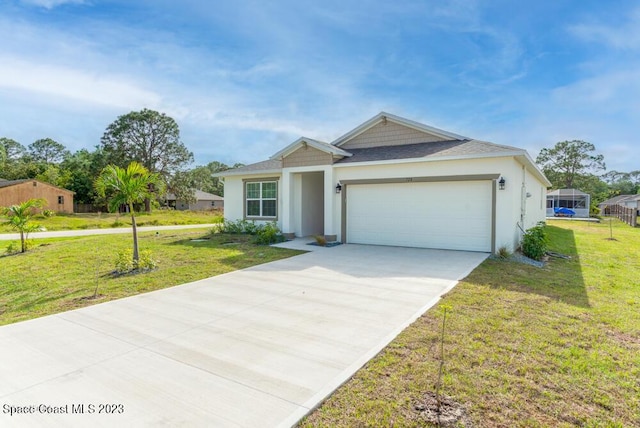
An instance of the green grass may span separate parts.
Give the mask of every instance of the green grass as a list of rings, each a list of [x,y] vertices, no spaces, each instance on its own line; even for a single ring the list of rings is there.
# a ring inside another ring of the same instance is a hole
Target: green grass
[[[41,215],[34,216],[33,222],[51,231],[64,230],[95,229],[121,227],[131,227],[131,217],[127,214],[98,213],[92,214],[66,214],[60,213],[48,218]],[[221,213],[217,211],[190,211],[168,210],[157,210],[150,213],[136,213],[136,223],[140,226],[182,225],[193,224],[204,224],[215,223],[221,219]],[[16,231],[6,224],[6,219],[0,217],[0,233],[11,233]]]
[[[445,344],[446,361],[443,392],[466,406],[475,427],[640,427],[640,231],[615,220],[613,224],[613,240],[609,240],[609,225],[606,219],[603,224],[551,221],[548,228],[551,250],[572,256],[572,260],[552,259],[543,269],[499,259],[488,259],[442,300],[454,310],[448,317]],[[411,409],[424,393],[435,390],[439,358],[438,333],[442,320],[440,311],[433,307],[399,336],[300,425],[306,427],[429,426]]]
[[[2,271],[0,278],[0,325],[16,322],[132,295],[168,287],[292,256],[302,252],[251,244],[253,237],[244,235],[209,234],[206,229],[193,229],[186,231],[173,231],[140,233],[140,250],[151,250],[155,259],[159,261],[159,269],[148,273],[116,277],[110,274],[113,270],[117,251],[132,247],[131,235],[126,234],[57,239],[39,239],[34,241],[36,247],[23,254],[0,256]],[[100,297],[91,299],[97,283]],[[198,238],[210,238],[203,241],[192,241]]]

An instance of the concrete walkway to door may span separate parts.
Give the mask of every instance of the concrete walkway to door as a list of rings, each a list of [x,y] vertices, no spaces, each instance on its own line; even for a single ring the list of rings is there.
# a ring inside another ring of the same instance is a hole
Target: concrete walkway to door
[[[482,253],[352,245],[317,249],[313,252],[184,285],[6,326],[0,328],[0,426],[136,426],[185,426],[256,427],[291,426],[339,386],[407,326],[488,256]],[[21,410],[11,417],[9,409]]]

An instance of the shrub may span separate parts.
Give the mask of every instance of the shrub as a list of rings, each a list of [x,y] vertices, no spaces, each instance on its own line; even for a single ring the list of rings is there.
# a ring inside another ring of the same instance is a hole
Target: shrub
[[[139,259],[137,265],[137,269],[142,270],[151,270],[156,269],[158,265],[157,260],[153,259],[152,254],[150,250],[142,250],[139,255]]]
[[[541,260],[547,250],[547,242],[544,222],[539,222],[537,225],[527,230],[524,234],[522,244],[522,251],[525,256],[535,260]]]
[[[116,256],[115,265],[115,271],[120,274],[129,272],[134,269],[133,256],[133,251],[130,249],[124,249],[117,252]]]
[[[271,222],[264,225],[257,226],[257,229],[255,243],[259,245],[269,245],[280,242],[284,242],[284,237],[275,222]]]
[[[315,235],[314,238],[316,242],[319,246],[325,246],[327,245],[327,241],[325,237],[322,235]]]
[[[52,217],[55,215],[55,212],[51,210],[43,210],[42,215],[47,218]]]
[[[506,246],[502,246],[498,249],[497,254],[497,256],[502,259],[507,259],[510,257],[510,253]]]
[[[257,233],[259,226],[253,221],[248,221],[244,219],[241,219],[234,222],[234,221],[225,220],[219,227],[215,228],[218,232],[222,233],[237,234],[249,234],[254,235]]]
[[[125,274],[136,270],[145,271],[156,269],[158,265],[156,260],[153,259],[151,251],[147,250],[140,251],[138,263],[133,261],[133,251],[130,249],[124,249],[117,252],[115,263],[115,272],[119,274]]]

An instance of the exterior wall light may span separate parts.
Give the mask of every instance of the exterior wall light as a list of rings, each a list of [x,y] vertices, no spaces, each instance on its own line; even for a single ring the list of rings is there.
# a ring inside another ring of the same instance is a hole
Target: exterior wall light
[[[504,177],[501,177],[499,181],[498,182],[500,191],[505,189],[505,185],[506,181]]]
[[[342,190],[342,185],[338,182],[335,188],[336,192],[336,194],[340,194]]]

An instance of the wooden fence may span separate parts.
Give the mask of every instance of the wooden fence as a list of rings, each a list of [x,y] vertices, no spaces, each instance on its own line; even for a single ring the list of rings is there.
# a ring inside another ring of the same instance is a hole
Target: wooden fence
[[[617,217],[617,218],[635,228],[637,225],[638,210],[634,208],[628,208],[621,205],[611,205],[607,207],[608,209],[608,215]]]

